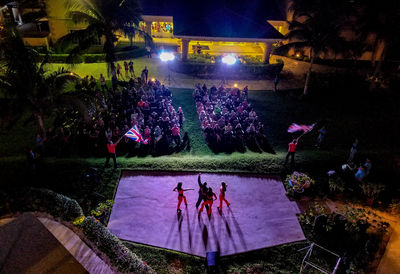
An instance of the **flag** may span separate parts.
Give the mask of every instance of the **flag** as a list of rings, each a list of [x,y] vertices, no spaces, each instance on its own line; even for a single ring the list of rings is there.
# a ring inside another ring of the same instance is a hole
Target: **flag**
[[[299,131],[303,131],[304,133],[308,132],[312,130],[315,124],[309,125],[299,125],[295,123],[293,123],[289,126],[288,131],[289,133],[293,133]]]
[[[127,137],[139,143],[148,144],[149,139],[144,140],[142,137],[142,136],[136,126],[135,124],[125,135]]]

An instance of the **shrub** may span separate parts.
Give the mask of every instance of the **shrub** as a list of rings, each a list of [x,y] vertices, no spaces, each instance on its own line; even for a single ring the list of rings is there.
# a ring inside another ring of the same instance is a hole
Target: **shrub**
[[[4,206],[0,208],[0,215],[15,212],[26,212],[33,211],[46,212],[55,217],[58,217],[67,221],[71,221],[84,214],[83,213],[82,209],[76,201],[65,196],[47,189],[23,188],[25,189],[17,189],[0,194],[0,200],[4,201]]]
[[[88,217],[81,221],[78,225],[82,230],[84,234],[92,243],[96,244],[97,248],[101,251],[107,255],[113,265],[118,268],[119,271],[125,273],[153,273],[155,272],[125,246],[123,244],[116,236],[109,232],[110,231],[93,217]]]
[[[132,50],[126,51],[117,51],[115,54],[117,60],[123,60],[135,58],[140,57],[146,55],[146,49],[144,48],[133,48]],[[92,63],[105,62],[105,55],[103,54],[84,54],[76,57],[76,62],[79,63],[85,62],[86,63]],[[68,56],[68,54],[49,54],[49,62],[52,63],[66,63]],[[47,55],[45,54],[40,54],[40,57],[43,58]]]

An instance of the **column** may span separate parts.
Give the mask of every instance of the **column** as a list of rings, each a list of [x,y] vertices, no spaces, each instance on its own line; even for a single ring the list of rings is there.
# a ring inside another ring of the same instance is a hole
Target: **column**
[[[190,40],[190,39],[182,39],[182,61],[186,61],[188,57],[189,44]]]
[[[269,64],[269,60],[272,50],[272,42],[265,42],[264,45],[264,49],[263,47],[264,54],[263,59],[264,63]]]
[[[145,26],[145,31],[150,37],[151,35],[151,29],[152,21],[145,21],[146,27]]]

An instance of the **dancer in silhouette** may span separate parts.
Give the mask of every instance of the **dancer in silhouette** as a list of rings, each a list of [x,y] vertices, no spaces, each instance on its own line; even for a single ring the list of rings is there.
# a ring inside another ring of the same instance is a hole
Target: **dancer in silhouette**
[[[208,215],[211,216],[212,207],[213,201],[217,200],[215,193],[214,194],[211,187],[209,187],[206,196],[206,201],[203,202],[199,212],[199,215],[203,210],[204,206],[208,206],[209,207],[207,211]]]
[[[198,178],[198,182],[199,188],[198,195],[199,193],[198,199],[196,203],[196,208],[198,208],[200,206],[201,202],[206,200],[206,195],[208,190],[207,186],[207,182],[202,183],[201,180],[201,173],[199,173]],[[208,207],[205,208],[208,210]]]

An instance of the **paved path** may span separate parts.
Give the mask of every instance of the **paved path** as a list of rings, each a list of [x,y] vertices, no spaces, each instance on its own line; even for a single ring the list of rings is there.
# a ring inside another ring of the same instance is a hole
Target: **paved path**
[[[221,214],[217,211],[218,201],[214,202],[212,215],[209,219],[204,211],[199,217],[195,205],[198,195],[197,174],[181,173],[171,174],[147,173],[145,174],[125,172],[119,184],[108,226],[111,232],[122,239],[170,249],[205,257],[207,251],[220,251],[221,256],[234,254],[302,240],[305,238],[296,216],[298,212],[297,205],[286,197],[284,188],[281,182],[275,178],[257,177],[217,174],[203,174],[202,178],[218,195],[221,181],[227,182],[228,186],[226,198],[232,205],[228,209],[225,204]],[[194,188],[195,190],[185,192],[188,203],[187,209],[182,203],[183,212],[180,217],[176,212],[177,193],[172,191],[179,181],[183,182],[183,188]]]
[[[373,212],[378,216],[382,218],[382,221],[388,222],[392,231],[389,242],[386,247],[385,252],[381,260],[377,270],[377,274],[400,274],[400,216],[380,211],[369,208],[367,209]],[[328,200],[327,204],[332,210],[336,211],[338,207],[340,208],[344,204],[335,202]],[[354,205],[354,207],[361,207],[358,205]]]
[[[214,85],[218,85],[221,83],[221,79],[203,79],[180,73],[176,73],[169,70],[167,64],[163,63],[157,58],[148,58],[142,57],[133,60],[136,75],[140,75],[143,68],[147,66],[149,73],[149,78],[156,78],[170,87],[179,88],[193,89],[196,83],[204,83],[209,86]],[[285,89],[302,88],[304,80],[302,76],[306,71],[308,67],[308,63],[293,60],[285,57],[273,56],[271,59],[273,63],[277,59],[284,59],[285,65],[284,70],[295,76],[289,80],[281,79],[277,88],[285,90]],[[47,69],[52,70],[56,70],[60,67],[64,67],[76,73],[82,77],[88,75],[92,75],[98,80],[100,73],[101,73],[107,77],[107,72],[105,63],[83,63],[72,66],[67,64],[53,64],[47,65]],[[274,90],[274,84],[272,80],[227,80],[226,86],[233,86],[233,84],[237,83],[239,88],[242,88],[247,85],[250,90]],[[327,66],[317,67],[320,65],[315,65],[316,69],[322,69]],[[168,83],[168,76],[171,75],[171,82]]]

